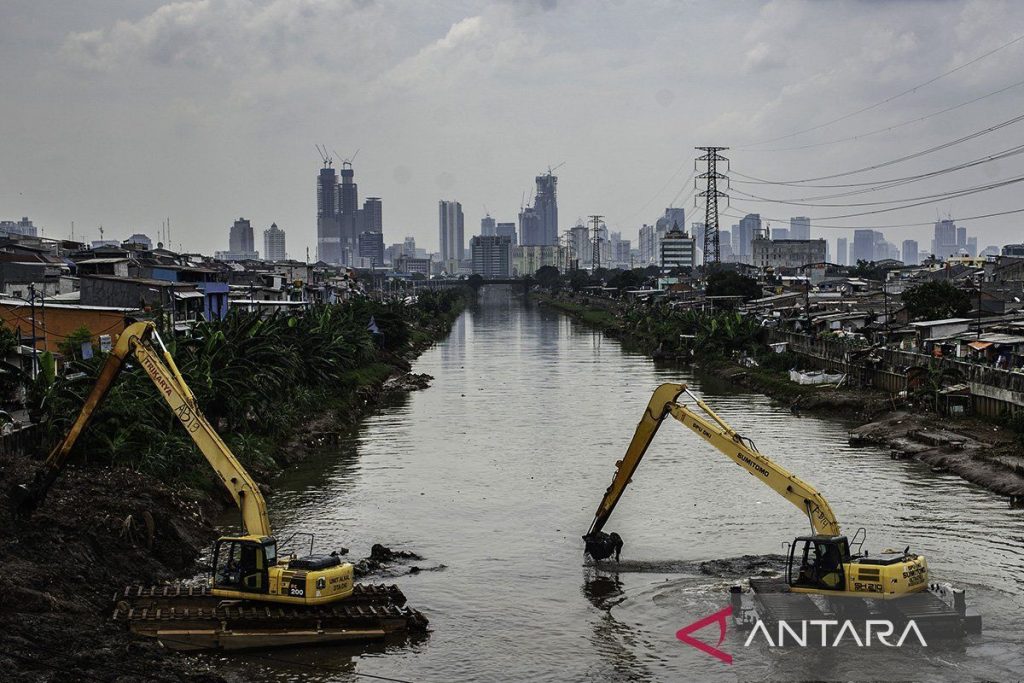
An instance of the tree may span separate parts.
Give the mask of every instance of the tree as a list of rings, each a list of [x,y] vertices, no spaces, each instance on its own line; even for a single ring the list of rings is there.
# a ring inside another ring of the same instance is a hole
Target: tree
[[[483,276],[477,273],[468,276],[467,283],[474,291],[478,291],[483,285]]]
[[[551,290],[553,292],[557,290],[561,283],[561,277],[557,268],[550,265],[545,265],[538,269],[534,276],[535,281],[543,288]]]
[[[70,333],[59,345],[59,349],[67,360],[82,356],[82,345],[87,342],[91,341],[93,335],[87,326],[83,325]]]
[[[743,276],[733,270],[716,270],[707,276],[707,287],[706,292],[708,296],[740,296],[744,301],[762,296],[762,291],[756,280]]]
[[[969,294],[946,281],[930,281],[905,290],[902,295],[902,299],[907,308],[908,316],[913,320],[935,320],[961,316],[971,310],[971,303]]]
[[[585,270],[576,270],[572,272],[570,279],[570,287],[574,292],[578,292],[585,287],[590,286],[590,276]]]
[[[643,277],[639,272],[631,270],[617,271],[608,281],[608,286],[622,290],[639,286],[643,281]]]

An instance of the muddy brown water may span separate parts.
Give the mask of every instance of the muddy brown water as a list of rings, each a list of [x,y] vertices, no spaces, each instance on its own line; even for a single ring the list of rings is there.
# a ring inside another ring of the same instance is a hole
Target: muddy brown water
[[[373,681],[365,675],[420,681],[867,680],[1018,680],[1024,673],[1024,513],[952,475],[935,474],[918,462],[892,461],[879,449],[848,447],[844,421],[792,415],[784,406],[677,368],[662,367],[556,312],[525,304],[499,287],[485,291],[480,306],[459,318],[450,337],[425,353],[413,367],[434,377],[431,388],[400,398],[364,421],[358,433],[278,481],[269,505],[279,538],[304,529],[317,532],[317,548],[349,547],[356,558],[366,556],[375,541],[424,555],[416,566],[442,569],[391,578],[431,620],[431,634],[415,641],[362,648],[319,648],[224,657],[223,672],[265,680]],[[586,566],[580,539],[655,386],[668,381],[685,381],[759,448],[823,491],[849,534],[864,525],[869,550],[908,546],[928,557],[933,577],[961,585],[985,619],[985,631],[954,648],[786,650],[744,645],[745,636],[730,628],[721,647],[735,657],[729,666],[677,641],[676,630],[728,605],[727,587],[743,574],[773,565],[772,559],[730,560],[743,555],[778,555],[782,542],[808,531],[804,516],[675,422],[665,424],[607,527],[626,539],[622,565]]]

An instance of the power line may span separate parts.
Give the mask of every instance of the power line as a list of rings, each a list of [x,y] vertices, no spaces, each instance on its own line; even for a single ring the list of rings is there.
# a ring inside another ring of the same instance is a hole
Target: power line
[[[1024,84],[1023,80],[1002,88],[946,108],[933,112],[929,114],[895,124],[854,135],[829,141],[791,147],[750,150],[740,148],[746,151],[761,152],[771,152],[792,151],[808,149],[836,144],[843,142],[858,140],[881,133],[890,132],[901,127],[924,121],[935,116],[947,113],[1018,87]]]
[[[860,190],[832,195],[822,195],[817,198],[830,198],[884,189],[925,179],[1013,156],[1024,151],[1024,145],[1020,145],[972,160],[933,171],[890,179],[856,183],[812,184],[778,183],[744,180],[733,180],[732,183],[746,185],[773,185],[777,184],[802,188],[868,188]]]
[[[781,181],[765,179],[736,172],[733,173],[747,179],[767,184],[788,185],[800,185],[804,183],[830,179],[852,175],[893,165],[951,147],[996,131],[1024,120],[1024,113],[1017,116],[989,127],[956,139],[914,153],[876,164],[848,171],[822,176],[795,180]]]
[[[822,229],[849,230],[862,229],[879,229],[921,227],[934,225],[934,222],[919,222],[917,223],[901,223],[865,226],[853,226],[823,225],[819,223],[812,223],[811,227]],[[970,216],[952,217],[948,219],[955,222],[970,221],[1015,214],[1024,213],[1024,208]],[[763,220],[768,221],[784,222],[789,219],[762,216]],[[722,214],[734,218],[744,218],[742,214],[726,212]],[[744,211],[743,207],[734,207],[738,211]],[[824,220],[823,217],[811,220]]]
[[[856,217],[891,212],[958,198],[1010,185],[1024,181],[1024,175],[977,188],[973,188],[952,194],[945,194],[937,198],[918,201],[900,206],[861,212],[819,217],[818,220],[831,220]]]
[[[800,130],[784,135],[748,144],[744,149],[794,137],[809,132],[820,129],[876,108],[916,91],[988,57],[1024,39],[1023,34],[998,47],[956,67],[924,82],[913,86],[901,92],[862,108],[812,127]]]
[[[977,186],[928,195],[891,200],[885,200],[869,202],[834,203],[820,203],[780,200],[762,197],[738,190],[734,191],[756,200],[771,203],[778,203],[799,206],[822,208],[837,208],[871,206],[879,206],[887,204],[894,204],[929,199],[950,199],[998,188],[1024,180],[1024,175]]]

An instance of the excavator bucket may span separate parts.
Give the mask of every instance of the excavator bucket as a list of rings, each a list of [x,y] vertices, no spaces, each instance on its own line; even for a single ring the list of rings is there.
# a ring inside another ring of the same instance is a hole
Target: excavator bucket
[[[595,532],[582,537],[585,542],[585,554],[591,556],[595,561],[600,561],[608,558],[614,553],[616,561],[619,561],[620,556],[623,545],[623,539],[615,532],[608,533],[600,532]]]

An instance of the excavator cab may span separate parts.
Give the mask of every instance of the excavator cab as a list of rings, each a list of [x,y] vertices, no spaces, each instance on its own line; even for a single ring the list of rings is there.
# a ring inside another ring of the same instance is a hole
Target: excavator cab
[[[269,537],[225,537],[218,540],[215,544],[213,562],[213,589],[251,593],[267,593],[269,589],[269,568],[277,564],[276,549],[276,539]]]
[[[787,571],[787,582],[791,587],[800,589],[845,591],[846,587],[845,564],[850,562],[850,546],[846,536],[813,535],[796,538],[790,547]]]

